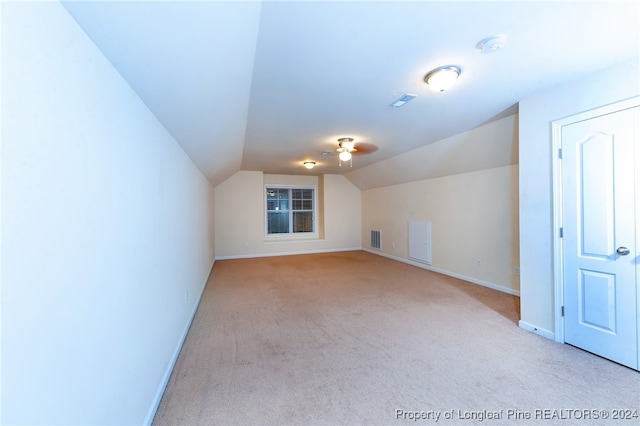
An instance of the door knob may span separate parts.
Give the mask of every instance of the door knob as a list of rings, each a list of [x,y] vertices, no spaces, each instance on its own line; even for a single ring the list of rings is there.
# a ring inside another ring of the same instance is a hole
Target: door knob
[[[620,247],[615,251],[619,254],[625,256],[629,254],[630,252],[630,250],[628,248],[624,247]]]

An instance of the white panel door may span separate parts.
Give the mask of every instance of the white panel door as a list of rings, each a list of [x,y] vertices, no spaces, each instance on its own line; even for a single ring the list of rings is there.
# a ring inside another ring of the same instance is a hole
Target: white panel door
[[[565,325],[565,342],[638,370],[638,339],[636,265],[636,217],[635,208],[636,190],[634,141],[635,137],[634,121],[639,109],[633,108],[562,126],[562,181],[563,266]]]

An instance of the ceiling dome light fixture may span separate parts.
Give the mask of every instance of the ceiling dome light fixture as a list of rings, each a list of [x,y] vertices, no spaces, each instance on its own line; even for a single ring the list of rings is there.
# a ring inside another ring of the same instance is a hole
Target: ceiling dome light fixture
[[[309,169],[313,169],[317,162],[307,161],[303,163],[306,168]]]
[[[425,83],[433,90],[442,92],[450,88],[461,73],[460,67],[452,65],[439,67],[429,72],[424,78]]]
[[[351,161],[350,165],[352,168],[352,153],[357,151],[354,146],[353,138],[346,137],[338,139],[339,144],[339,148],[336,150],[339,154],[339,166],[341,166],[343,162]]]

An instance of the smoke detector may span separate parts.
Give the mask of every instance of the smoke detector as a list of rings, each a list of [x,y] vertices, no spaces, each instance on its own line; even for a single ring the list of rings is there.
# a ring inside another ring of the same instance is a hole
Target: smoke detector
[[[506,43],[506,35],[497,35],[490,37],[486,38],[477,43],[476,48],[482,51],[483,54],[496,52],[504,47]]]

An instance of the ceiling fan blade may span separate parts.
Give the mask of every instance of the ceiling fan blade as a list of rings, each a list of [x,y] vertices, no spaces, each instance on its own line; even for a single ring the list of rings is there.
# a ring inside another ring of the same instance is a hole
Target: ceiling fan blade
[[[355,151],[352,151],[352,154],[356,155],[360,155],[369,154],[377,151],[378,150],[378,146],[370,143],[358,143]]]

